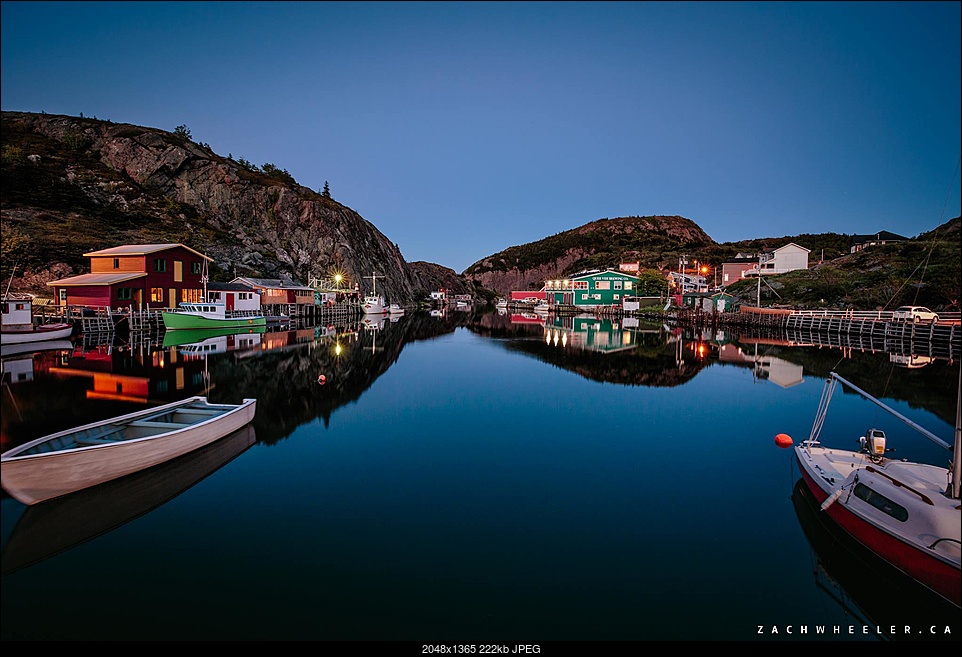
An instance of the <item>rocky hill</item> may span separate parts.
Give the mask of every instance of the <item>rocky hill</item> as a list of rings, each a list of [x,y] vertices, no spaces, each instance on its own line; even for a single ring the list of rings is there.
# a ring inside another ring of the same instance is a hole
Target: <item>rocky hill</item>
[[[126,243],[182,243],[213,258],[212,279],[223,281],[238,275],[296,280],[304,284],[337,271],[369,290],[371,274],[378,274],[377,289],[393,302],[407,303],[424,297],[441,286],[458,293],[474,293],[469,284],[452,270],[436,265],[407,263],[394,243],[356,212],[333,199],[327,189],[318,192],[298,184],[285,170],[268,164],[259,167],[216,154],[208,146],[191,141],[186,129],[173,132],[82,117],[14,112],[2,112],[2,273],[5,286],[16,266],[13,289],[42,291],[47,281],[88,271],[86,252]]]

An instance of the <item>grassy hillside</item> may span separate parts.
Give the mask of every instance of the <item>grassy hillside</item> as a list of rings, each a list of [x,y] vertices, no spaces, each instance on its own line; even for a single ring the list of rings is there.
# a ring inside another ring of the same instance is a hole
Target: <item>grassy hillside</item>
[[[813,309],[826,308],[867,310],[892,309],[900,305],[923,305],[939,310],[958,310],[962,275],[962,247],[960,243],[960,221],[958,217],[935,230],[905,242],[868,248],[854,254],[846,254],[810,267],[807,271],[800,271],[764,278],[761,288],[761,303],[765,306],[780,304]],[[735,282],[726,290],[745,302],[755,305],[758,294],[758,282],[754,279]]]

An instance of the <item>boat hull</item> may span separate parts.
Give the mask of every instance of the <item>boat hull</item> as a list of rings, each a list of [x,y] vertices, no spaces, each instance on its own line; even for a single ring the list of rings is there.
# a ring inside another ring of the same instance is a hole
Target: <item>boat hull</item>
[[[35,504],[107,482],[171,460],[204,446],[241,428],[252,421],[256,410],[256,400],[248,399],[226,412],[199,423],[139,438],[37,454],[17,455],[30,447],[48,440],[107,425],[124,425],[161,412],[205,399],[195,397],[176,403],[150,409],[46,436],[12,449],[0,456],[0,476],[3,488],[13,497],[27,505]]]
[[[958,552],[960,514],[957,501],[954,508],[950,500],[940,495],[912,492],[910,487],[903,484],[888,484],[892,477],[881,472],[881,466],[864,463],[865,458],[857,453],[819,447],[807,448],[802,444],[795,448],[797,462],[806,485],[818,504],[823,504],[834,494],[844,487],[845,491],[821,511],[842,530],[884,561],[959,607],[962,593]],[[925,512],[916,513],[920,505],[945,507],[940,515],[948,521],[926,535],[926,540],[914,540],[874,520],[872,516],[882,513],[856,495],[850,493],[852,484],[860,474],[862,481],[870,484],[873,489],[908,510],[908,515],[913,519]],[[849,456],[853,464],[849,473],[842,470],[833,484],[824,478],[834,472],[830,464],[840,461]],[[954,550],[955,555],[938,554],[928,546],[942,537],[939,550]]]
[[[166,330],[229,329],[237,329],[242,330],[257,327],[266,327],[266,317],[260,316],[249,317],[221,318],[206,317],[184,313],[164,312],[162,316]]]
[[[388,311],[385,306],[383,298],[376,296],[369,296],[364,298],[362,309],[365,314],[384,314]]]
[[[58,323],[45,325],[24,329],[16,329],[4,328],[0,333],[0,344],[6,345],[21,344],[46,341],[47,340],[57,340],[70,338],[73,332],[73,325],[69,323]]]

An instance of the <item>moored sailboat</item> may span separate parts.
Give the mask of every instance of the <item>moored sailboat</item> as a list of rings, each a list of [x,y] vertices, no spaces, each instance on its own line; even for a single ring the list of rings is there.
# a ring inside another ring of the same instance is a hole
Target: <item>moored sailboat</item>
[[[962,504],[960,498],[960,413],[962,409],[962,373],[960,369],[960,388],[954,442],[949,444],[833,372],[826,381],[810,437],[794,447],[794,454],[806,485],[827,518],[881,559],[958,607],[960,603],[960,564],[962,560]],[[823,447],[819,438],[833,393],[839,383],[876,404],[937,444],[949,450],[953,454],[948,468],[913,461],[892,459],[885,455],[891,450],[881,429],[871,427],[861,439],[859,451]],[[791,446],[791,438],[779,433],[775,443],[784,447]]]

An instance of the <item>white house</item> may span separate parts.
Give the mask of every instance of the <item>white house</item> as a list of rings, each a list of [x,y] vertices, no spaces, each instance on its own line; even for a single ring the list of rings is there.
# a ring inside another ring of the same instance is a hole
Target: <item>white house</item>
[[[789,243],[770,252],[760,254],[758,263],[742,272],[744,277],[759,275],[759,265],[762,276],[786,273],[791,271],[808,269],[808,255],[811,251],[794,243]]]
[[[704,292],[708,291],[707,281],[705,277],[699,274],[691,274],[675,272],[670,272],[667,277],[671,282],[672,286],[678,288],[675,293]]]
[[[234,282],[230,283],[208,283],[208,301],[225,304],[226,309],[232,311],[261,311],[261,296],[253,287],[240,283]]]

